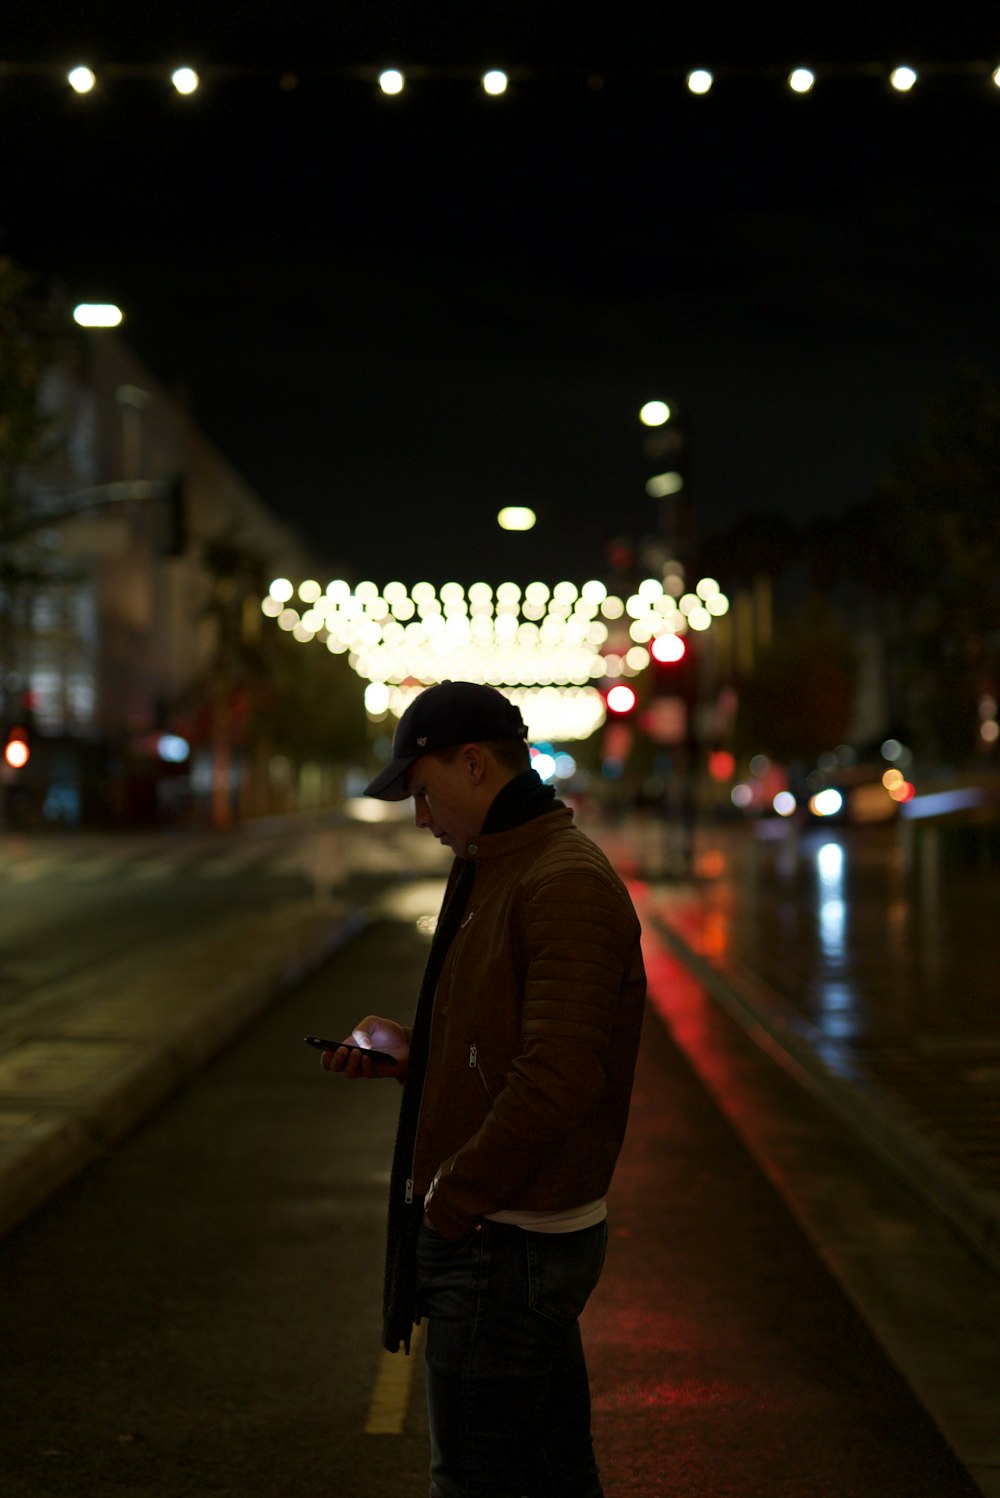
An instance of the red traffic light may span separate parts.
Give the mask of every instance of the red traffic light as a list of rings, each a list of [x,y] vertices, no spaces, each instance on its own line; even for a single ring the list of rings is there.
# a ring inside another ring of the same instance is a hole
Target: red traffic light
[[[665,633],[654,638],[650,645],[650,652],[655,661],[661,664],[675,663],[681,660],[685,654],[686,650],[685,641],[679,636],[672,633]]]
[[[611,687],[606,696],[607,709],[612,713],[622,717],[635,709],[637,702],[637,695],[633,688],[625,683],[618,683]]]
[[[27,739],[27,731],[22,727],[16,727],[11,729],[4,751],[4,760],[7,765],[15,769],[23,768],[27,763],[30,757],[30,749]]]

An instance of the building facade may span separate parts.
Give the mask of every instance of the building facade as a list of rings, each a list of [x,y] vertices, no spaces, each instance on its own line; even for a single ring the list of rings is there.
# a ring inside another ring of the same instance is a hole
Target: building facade
[[[184,818],[224,825],[237,815],[270,809],[269,764],[241,731],[241,704],[261,619],[258,600],[269,574],[307,575],[307,558],[295,535],[275,517],[200,430],[182,400],[165,390],[116,333],[103,330],[49,337],[50,356],[38,390],[42,453],[14,473],[0,528],[3,562],[0,578],[0,728],[24,730],[31,754],[24,766],[2,765],[4,820],[7,826],[137,825]]]

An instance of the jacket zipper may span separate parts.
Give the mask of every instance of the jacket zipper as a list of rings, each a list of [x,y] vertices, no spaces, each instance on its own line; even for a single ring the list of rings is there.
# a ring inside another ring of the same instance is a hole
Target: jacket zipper
[[[468,1064],[470,1069],[475,1069],[487,1098],[492,1105],[493,1098],[487,1085],[486,1080],[478,1063],[478,1045],[473,1041],[469,1047],[469,1059]]]

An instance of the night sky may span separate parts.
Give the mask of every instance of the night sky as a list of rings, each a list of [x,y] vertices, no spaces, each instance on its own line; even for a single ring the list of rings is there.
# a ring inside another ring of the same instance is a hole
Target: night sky
[[[227,16],[178,7],[14,6],[0,47],[7,62],[176,63],[249,69],[180,100],[161,76],[111,79],[80,99],[57,77],[8,76],[0,85],[0,252],[65,283],[73,298],[117,300],[126,310],[125,338],[165,385],[186,389],[197,421],[272,509],[297,528],[320,562],[358,577],[460,581],[601,576],[606,539],[654,529],[636,409],[653,395],[673,401],[685,416],[698,534],[707,539],[750,511],[810,520],[867,498],[897,442],[918,430],[921,399],[967,359],[1000,373],[997,168],[1000,89],[957,63],[1000,64],[1000,19],[995,6],[965,6],[957,20],[928,4],[823,7],[789,22],[785,7],[700,3],[589,17],[575,6],[456,5],[325,5],[321,19],[288,23],[297,7],[248,3]],[[504,99],[487,100],[472,76],[416,78],[392,101],[344,69],[387,64],[441,68],[505,66],[516,75]],[[904,98],[856,64],[923,66],[919,86]],[[540,522],[529,535],[505,536],[494,525],[498,507],[531,504]],[[707,99],[689,97],[681,80],[691,65],[715,67],[719,80]],[[781,80],[800,61],[818,71],[813,95],[793,97]]]

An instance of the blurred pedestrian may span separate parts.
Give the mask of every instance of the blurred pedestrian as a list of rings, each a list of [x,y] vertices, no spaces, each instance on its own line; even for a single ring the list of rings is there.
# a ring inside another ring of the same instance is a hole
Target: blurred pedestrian
[[[626,889],[600,850],[574,824],[572,814],[531,769],[522,715],[502,693],[488,686],[447,681],[422,692],[399,720],[390,761],[365,792],[383,800],[415,799],[415,820],[455,854],[412,1025],[369,1014],[348,1039],[391,1054],[396,1063],[375,1062],[361,1051],[324,1051],[323,1066],[351,1077],[399,1077],[403,1090],[390,1190],[383,1345],[409,1351],[414,1320],[425,1320],[432,1498],[600,1498],[602,1491],[591,1443],[589,1383],[577,1320],[602,1270],[607,1238],[605,1197],[625,1131],[645,995],[639,924]]]

